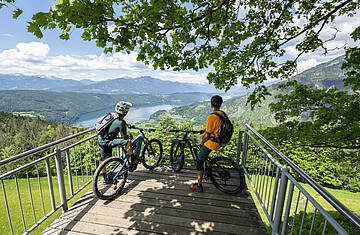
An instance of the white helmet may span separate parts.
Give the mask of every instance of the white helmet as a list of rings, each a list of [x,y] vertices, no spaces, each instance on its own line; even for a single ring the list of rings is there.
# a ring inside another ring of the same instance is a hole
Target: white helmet
[[[118,102],[115,106],[115,112],[116,112],[121,115],[123,115],[127,114],[127,113],[132,106],[132,104],[128,102],[122,101]]]

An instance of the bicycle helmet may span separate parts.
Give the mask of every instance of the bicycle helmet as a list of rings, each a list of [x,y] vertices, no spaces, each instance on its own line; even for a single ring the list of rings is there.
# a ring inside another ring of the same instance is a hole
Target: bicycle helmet
[[[121,115],[123,115],[127,114],[127,113],[132,106],[132,104],[128,102],[122,101],[118,102],[115,106],[115,112],[116,112]]]
[[[223,100],[221,96],[217,95],[216,95],[212,97],[211,100],[211,106],[215,108],[220,108],[223,102]]]

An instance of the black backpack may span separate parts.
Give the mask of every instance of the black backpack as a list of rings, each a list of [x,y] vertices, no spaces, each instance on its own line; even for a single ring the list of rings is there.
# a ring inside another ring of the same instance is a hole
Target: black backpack
[[[212,140],[216,140],[214,141],[217,142],[223,145],[229,143],[229,141],[230,141],[234,131],[233,125],[227,115],[223,111],[223,115],[219,113],[215,112],[214,112],[210,114],[214,114],[221,118],[221,123],[219,127],[218,137],[211,137]]]
[[[95,124],[95,128],[98,134],[99,134],[108,139],[109,139],[108,130],[112,122],[119,117],[118,113],[109,113],[106,115]]]

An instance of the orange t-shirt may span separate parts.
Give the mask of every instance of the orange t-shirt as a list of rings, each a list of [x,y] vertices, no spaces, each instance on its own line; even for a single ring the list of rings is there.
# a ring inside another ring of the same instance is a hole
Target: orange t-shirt
[[[213,137],[215,133],[216,137],[218,137],[219,128],[221,123],[221,118],[214,114],[210,114],[207,119],[205,131],[209,133],[210,133],[210,137]],[[206,147],[214,151],[216,151],[221,147],[220,144],[211,140],[207,140],[204,144]],[[214,111],[221,114],[225,114],[221,111]]]

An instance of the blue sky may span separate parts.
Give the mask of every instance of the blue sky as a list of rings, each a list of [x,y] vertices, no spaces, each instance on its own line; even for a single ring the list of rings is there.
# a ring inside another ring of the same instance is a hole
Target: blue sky
[[[166,71],[154,71],[151,66],[147,66],[141,62],[136,61],[137,54],[135,52],[129,55],[118,53],[104,55],[101,48],[96,47],[94,42],[83,41],[81,38],[81,31],[75,29],[72,33],[69,40],[63,40],[59,39],[60,32],[57,30],[48,30],[44,32],[44,37],[41,39],[36,38],[33,34],[27,32],[27,21],[30,21],[33,14],[39,11],[46,11],[57,1],[49,0],[16,0],[15,5],[24,11],[17,20],[12,19],[12,9],[4,8],[0,10],[0,73],[4,73],[8,74],[19,73],[29,75],[55,76],[60,78],[103,80],[126,76],[131,77],[145,76],[148,75],[159,79],[184,82],[207,83],[206,76],[209,70],[205,70],[198,72],[191,71],[175,72],[170,70]],[[344,54],[344,46],[351,46],[355,43],[350,39],[349,34],[353,31],[360,21],[358,12],[354,17],[338,17],[335,22],[330,25],[323,31],[322,35],[325,39],[330,38],[335,33],[334,26],[339,30],[336,40],[329,41],[328,45],[331,50],[325,57],[320,49],[299,59],[298,68],[299,72],[321,63],[332,59],[340,55]],[[293,45],[288,45],[286,48],[288,58],[296,55],[297,51]],[[300,18],[296,24],[304,24]]]

